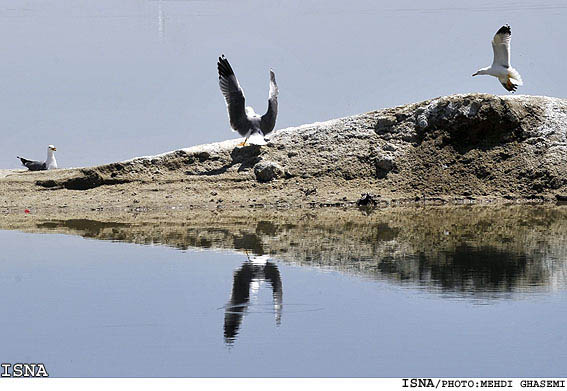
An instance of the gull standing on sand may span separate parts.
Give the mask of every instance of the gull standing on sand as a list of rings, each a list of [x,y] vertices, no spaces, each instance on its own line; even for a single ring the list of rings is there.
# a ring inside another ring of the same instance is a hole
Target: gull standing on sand
[[[22,164],[27,167],[31,171],[37,171],[46,170],[57,169],[57,163],[54,154],[56,150],[55,146],[49,144],[47,151],[47,159],[45,162],[28,160],[29,159],[22,158],[18,156],[17,158],[21,160]]]
[[[263,145],[267,144],[264,137],[273,131],[276,121],[278,104],[277,100],[278,94],[278,89],[275,78],[274,72],[270,68],[270,85],[267,111],[262,117],[255,113],[252,107],[245,107],[245,97],[231,66],[223,54],[219,59],[217,65],[219,77],[219,83],[221,91],[225,98],[231,127],[243,137],[245,137],[244,143],[238,144],[243,147],[250,138],[250,144]]]
[[[492,64],[490,67],[482,68],[471,76],[482,75],[489,75],[497,77],[506,90],[514,92],[516,91],[517,87],[524,84],[520,75],[515,69],[510,66],[510,53],[511,29],[509,25],[505,25],[498,30],[493,39],[492,44],[494,55],[494,59]]]

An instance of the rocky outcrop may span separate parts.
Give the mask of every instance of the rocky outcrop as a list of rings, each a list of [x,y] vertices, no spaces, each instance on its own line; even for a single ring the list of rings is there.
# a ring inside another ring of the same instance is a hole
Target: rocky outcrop
[[[373,193],[385,204],[419,201],[455,202],[507,200],[551,200],[567,198],[567,100],[546,97],[470,94],[449,96],[325,122],[276,131],[266,146],[237,146],[238,140],[193,147],[155,156],[139,158],[92,168],[39,173],[13,173],[0,180],[0,185],[19,194],[26,183],[42,189],[51,189],[54,198],[59,190],[90,190],[89,201],[94,199],[107,206],[128,207],[134,202],[132,197],[123,197],[123,202],[116,204],[104,198],[109,188],[126,192],[136,192],[138,202],[147,207],[163,205],[163,200],[154,203],[152,192],[157,184],[159,191],[169,191],[170,201],[164,202],[197,206],[211,205],[211,193],[216,192],[215,207],[254,205],[268,206],[285,204],[289,206],[355,204],[362,193]],[[108,189],[96,194],[98,188]],[[75,195],[78,201],[86,197]],[[39,197],[33,200],[42,203]]]

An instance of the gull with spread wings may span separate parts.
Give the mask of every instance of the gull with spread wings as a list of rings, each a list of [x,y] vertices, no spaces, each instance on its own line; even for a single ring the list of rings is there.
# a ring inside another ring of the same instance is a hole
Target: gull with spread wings
[[[264,137],[273,131],[276,122],[278,103],[277,99],[278,95],[278,89],[275,78],[274,72],[270,69],[270,83],[267,112],[261,116],[255,113],[252,107],[245,107],[245,97],[232,68],[223,54],[218,60],[217,66],[218,70],[220,88],[226,102],[231,127],[243,137],[245,138],[244,142],[238,145],[244,146],[249,139],[251,144],[262,145],[266,144]]]
[[[506,90],[514,92],[516,91],[517,87],[524,84],[520,75],[510,64],[510,53],[511,29],[509,25],[505,25],[498,30],[493,39],[492,44],[494,55],[494,59],[492,64],[490,67],[482,68],[471,76],[482,75],[489,75],[497,77]]]

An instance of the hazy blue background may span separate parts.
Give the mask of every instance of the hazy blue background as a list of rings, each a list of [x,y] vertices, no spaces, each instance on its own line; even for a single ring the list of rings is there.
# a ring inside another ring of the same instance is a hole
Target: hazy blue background
[[[280,88],[280,109],[277,128],[319,121],[454,93],[480,92],[507,94],[496,79],[486,76],[471,78],[471,73],[492,62],[491,38],[504,22],[513,26],[512,63],[521,73],[526,84],[518,93],[564,97],[567,85],[565,44],[567,5],[565,1],[400,1],[219,1],[77,0],[42,1],[0,0],[0,68],[1,168],[18,168],[17,155],[44,160],[48,143],[58,146],[57,158],[61,167],[91,165],[161,152],[234,137],[229,128],[225,106],[218,87],[216,59],[222,52],[230,59],[250,104],[263,114],[268,92],[268,68],[273,66]]]

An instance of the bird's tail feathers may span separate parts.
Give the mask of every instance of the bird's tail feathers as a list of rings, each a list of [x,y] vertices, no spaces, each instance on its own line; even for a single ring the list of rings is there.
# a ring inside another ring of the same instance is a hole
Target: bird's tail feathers
[[[266,145],[267,142],[266,141],[264,138],[264,137],[263,133],[259,132],[255,132],[251,134],[248,140],[249,143],[255,145]]]
[[[523,85],[523,82],[521,77],[518,71],[511,67],[508,70],[508,76],[512,83],[516,85],[521,86]]]

